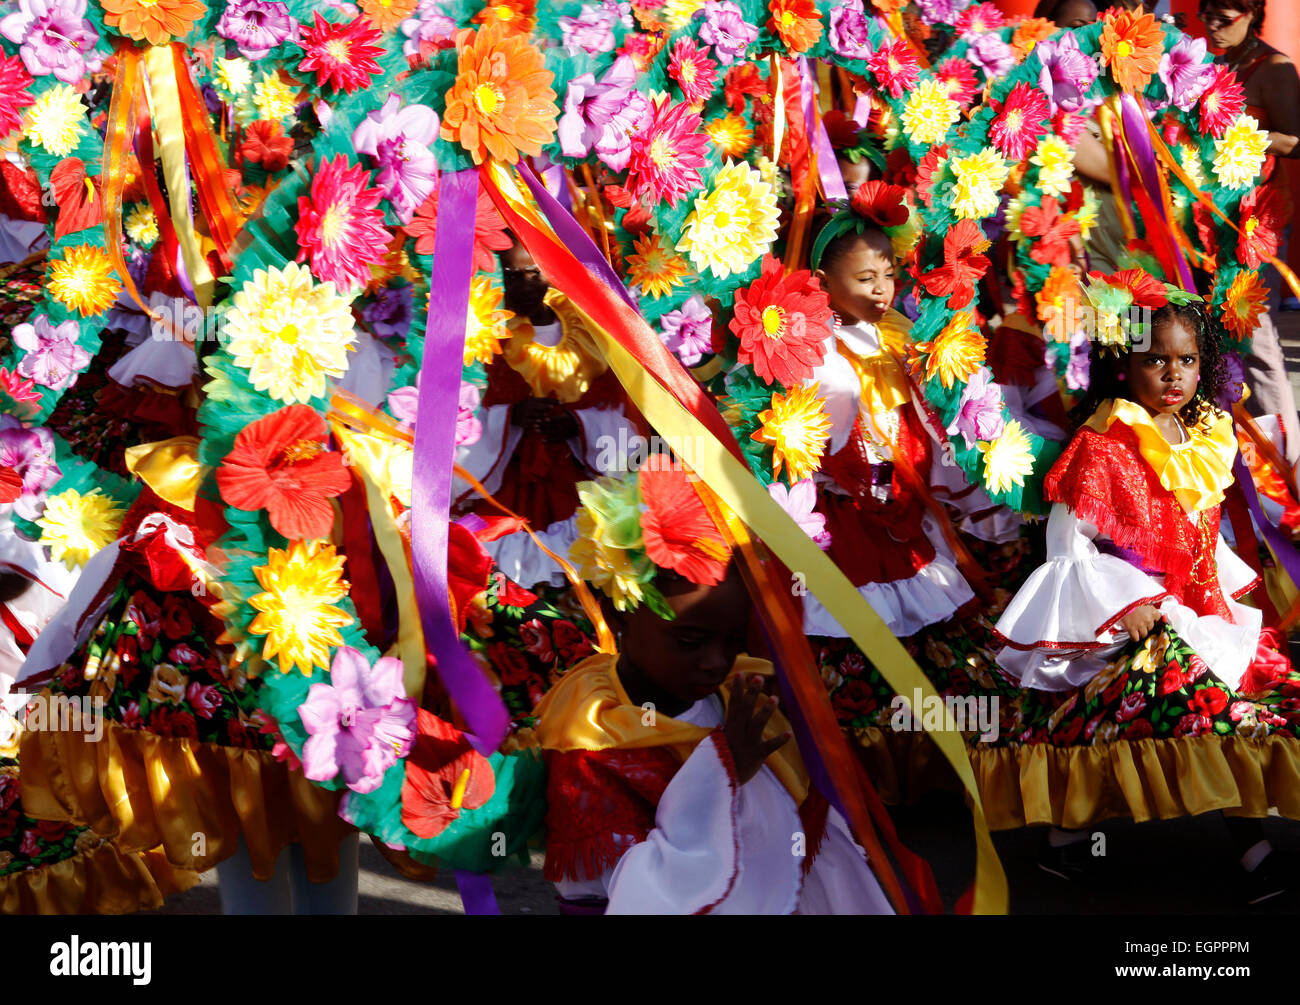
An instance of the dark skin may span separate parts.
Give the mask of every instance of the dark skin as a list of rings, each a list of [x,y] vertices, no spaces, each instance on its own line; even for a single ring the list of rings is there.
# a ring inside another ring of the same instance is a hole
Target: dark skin
[[[826,267],[820,268],[814,273],[827,293],[832,308],[845,324],[878,323],[892,305],[895,294],[895,261],[892,246],[887,237],[879,231],[870,231],[856,236],[849,247],[835,255]]]
[[[733,565],[726,580],[715,586],[701,586],[679,578],[655,581],[677,618],[665,621],[644,605],[630,612],[618,612],[608,607],[607,614],[621,637],[617,673],[632,703],[650,706],[670,718],[687,710],[695,703],[719,690],[732,677],[723,733],[732,755],[739,785],[746,783],[756,775],[769,755],[789,741],[790,733],[765,740],[762,732],[777,707],[777,699],[763,693],[764,676],[752,674],[748,681],[731,671],[736,660],[745,650],[751,605],[742,580]]]
[[[1153,332],[1149,351],[1129,353],[1124,372],[1133,399],[1147,411],[1156,426],[1171,444],[1186,442],[1187,434],[1177,415],[1195,395],[1200,376],[1200,355],[1194,333],[1176,320],[1160,325]],[[1147,604],[1136,609],[1119,622],[1135,641],[1145,637],[1162,616],[1153,605]]]

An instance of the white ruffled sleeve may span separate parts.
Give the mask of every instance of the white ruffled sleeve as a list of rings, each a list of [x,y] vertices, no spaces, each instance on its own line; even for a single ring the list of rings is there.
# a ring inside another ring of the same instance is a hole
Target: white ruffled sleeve
[[[627,469],[627,461],[640,445],[636,428],[618,407],[577,409],[572,412],[581,429],[581,437],[568,441],[573,453],[589,469],[603,475]]]
[[[506,461],[513,452],[522,436],[522,430],[510,422],[511,406],[503,404],[484,407],[478,414],[483,429],[477,442],[456,447],[456,463],[484,485],[487,491],[495,493],[500,487]],[[462,481],[455,478],[453,493],[457,499],[472,489]]]

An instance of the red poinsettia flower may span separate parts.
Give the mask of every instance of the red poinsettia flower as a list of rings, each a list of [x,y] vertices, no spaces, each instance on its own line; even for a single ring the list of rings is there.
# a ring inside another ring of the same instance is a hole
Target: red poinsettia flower
[[[1079,222],[1071,216],[1062,215],[1060,205],[1056,199],[1045,197],[1041,205],[1028,207],[1023,212],[1020,219],[1020,229],[1028,237],[1039,239],[1032,246],[1030,255],[1033,260],[1043,264],[1066,266],[1071,261],[1070,239],[1080,234]]]
[[[459,816],[462,809],[475,809],[487,803],[495,793],[495,774],[489,761],[472,747],[463,732],[424,709],[417,710],[417,736],[406,762],[406,774],[401,793],[402,823],[420,838],[432,838],[443,832]]]
[[[990,137],[997,148],[1007,158],[1017,161],[1023,160],[1048,131],[1048,122],[1051,112],[1045,96],[1041,90],[1019,82],[1011,91],[1003,103],[991,102],[996,115],[990,129]]]
[[[507,249],[512,245],[504,221],[484,188],[480,186],[477,193],[473,257],[474,270],[492,271],[496,264],[493,252]],[[433,255],[435,245],[438,193],[436,189],[416,211],[411,221],[402,228],[406,234],[416,240],[415,249],[417,254]]]
[[[916,84],[919,77],[919,63],[910,43],[905,37],[895,37],[892,42],[877,49],[868,60],[868,64],[881,89],[888,91],[891,97],[898,99]]]
[[[326,449],[327,428],[324,419],[311,407],[295,403],[247,425],[236,437],[233,450],[224,458],[216,476],[222,498],[230,505],[246,511],[266,510],[273,528],[288,539],[315,539],[329,534],[335,512],[328,500],[345,492],[352,482],[340,453]]]
[[[934,67],[934,75],[947,85],[950,98],[963,106],[969,103],[976,93],[977,83],[974,67],[970,62],[959,57],[950,57]]]
[[[0,468],[0,504],[6,504],[14,502],[21,496],[23,489],[23,480],[21,476],[14,468]]]
[[[1235,72],[1228,66],[1216,63],[1208,70],[1211,76],[1210,83],[1199,99],[1199,109],[1201,128],[1215,138],[1221,138],[1229,125],[1239,116],[1245,107],[1245,91]]]
[[[832,333],[832,314],[827,295],[808,270],[799,270],[786,277],[780,260],[768,254],[764,259],[760,275],[749,288],[737,295],[730,327],[740,340],[739,361],[752,365],[756,373],[768,384],[778,381],[787,387],[793,387],[809,376],[825,357],[825,343]]]
[[[293,149],[293,139],[285,134],[281,122],[273,120],[257,120],[250,125],[245,134],[245,139],[239,149],[239,153],[245,160],[261,165],[263,169],[269,172],[279,171],[287,166]]]
[[[1143,270],[1134,268],[1119,271],[1110,276],[1102,276],[1111,286],[1127,288],[1130,292],[1135,306],[1148,308],[1155,310],[1169,303],[1164,283]]]
[[[906,223],[909,216],[909,210],[906,203],[906,190],[900,186],[888,184],[877,180],[862,183],[852,197],[851,206],[855,212],[882,227],[896,227]]]
[[[1263,262],[1277,254],[1280,246],[1281,231],[1288,221],[1288,213],[1281,196],[1271,185],[1253,189],[1240,203],[1238,217],[1241,230],[1237,248],[1237,259],[1248,268],[1257,269]]]
[[[987,270],[990,260],[982,252],[988,247],[988,243],[977,225],[971,219],[961,219],[944,236],[944,264],[923,274],[918,281],[933,296],[949,296],[948,306],[954,310],[961,310],[973,299],[975,284]]]
[[[693,484],[694,475],[662,453],[653,453],[639,470],[639,488],[647,508],[640,519],[647,556],[658,568],[674,570],[698,585],[715,585],[725,578],[729,557],[729,549]]]
[[[364,18],[332,24],[315,11],[313,25],[301,28],[301,45],[306,56],[296,67],[300,75],[314,70],[319,87],[329,86],[349,94],[368,87],[372,77],[380,75],[383,71],[375,59],[385,51],[377,43],[383,34]]]

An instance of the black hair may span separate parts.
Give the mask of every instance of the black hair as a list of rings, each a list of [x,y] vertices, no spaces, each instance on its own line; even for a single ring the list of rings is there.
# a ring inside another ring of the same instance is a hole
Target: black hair
[[[33,584],[33,580],[27,576],[20,573],[8,570],[0,571],[0,603],[8,604],[22,596]]]
[[[1039,0],[1033,12],[1033,18],[1040,18],[1055,22],[1060,11],[1070,0]],[[1080,0],[1093,7],[1095,13],[1098,9],[1095,0]]]
[[[879,248],[888,248],[891,260],[894,256],[892,242],[883,229],[869,223],[862,231],[852,228],[844,231],[831,239],[823,250],[821,257],[815,268],[828,271],[834,262],[848,252],[860,240]],[[829,220],[823,226],[829,225]]]
[[[1183,305],[1169,304],[1154,311],[1150,324],[1151,333],[1168,324],[1180,323],[1194,335],[1200,360],[1198,387],[1192,399],[1179,410],[1179,416],[1187,427],[1195,426],[1220,410],[1215,402],[1221,395],[1229,379],[1229,371],[1222,340],[1213,327],[1202,305],[1196,302]],[[1069,414],[1075,428],[1085,423],[1105,400],[1116,398],[1132,399],[1130,383],[1119,378],[1127,365],[1129,355],[1127,351],[1116,352],[1094,341],[1090,353],[1089,387],[1084,397]]]
[[[1203,18],[1206,12],[1214,10],[1239,10],[1249,15],[1251,19],[1250,29],[1252,34],[1257,35],[1261,33],[1266,13],[1266,0],[1201,0],[1198,10],[1199,15]]]

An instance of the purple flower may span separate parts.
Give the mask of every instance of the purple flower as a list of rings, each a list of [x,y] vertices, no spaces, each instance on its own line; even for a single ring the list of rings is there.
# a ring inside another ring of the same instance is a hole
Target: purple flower
[[[27,70],[34,76],[53,74],[60,81],[73,84],[86,75],[88,70],[98,70],[102,60],[90,52],[99,41],[99,34],[84,16],[87,6],[86,0],[19,0],[17,9],[0,20],[0,33],[12,42],[20,44],[19,53]]]
[[[1068,33],[1054,40],[1041,41],[1035,46],[1034,53],[1042,63],[1039,84],[1051,103],[1053,115],[1058,109],[1073,113],[1079,111],[1085,103],[1085,96],[1091,87],[1098,74],[1097,64],[1080,50],[1073,35]]]
[[[1210,84],[1212,66],[1205,62],[1207,48],[1205,39],[1183,35],[1174,47],[1161,56],[1158,73],[1165,85],[1171,101],[1181,109],[1187,111],[1193,107]]]
[[[989,441],[997,438],[1003,431],[1002,398],[1000,387],[993,382],[991,371],[986,367],[981,367],[970,379],[963,391],[953,423],[946,430],[949,435],[961,434],[968,449],[973,447],[978,440]]]
[[[90,362],[91,355],[77,345],[78,327],[76,320],[67,320],[56,326],[52,325],[46,316],[36,317],[34,324],[26,323],[16,326],[12,332],[13,342],[26,353],[16,366],[17,372],[43,386],[60,390],[73,383],[78,372]]]
[[[1090,338],[1083,330],[1077,330],[1071,335],[1070,348],[1070,357],[1066,370],[1065,379],[1067,388],[1072,391],[1086,390],[1090,382]]]
[[[993,78],[1004,76],[1015,64],[1015,57],[1010,47],[1000,36],[993,32],[987,32],[978,35],[970,44],[967,54],[969,61],[983,70],[986,76]]]
[[[1220,393],[1216,396],[1215,403],[1225,411],[1230,411],[1233,405],[1241,399],[1244,392],[1245,374],[1243,362],[1241,357],[1236,351],[1229,351],[1224,355],[1224,359],[1227,375]]]
[[[703,10],[704,23],[699,30],[699,38],[703,42],[714,47],[715,55],[721,63],[728,65],[744,55],[746,48],[758,37],[758,28],[748,23],[744,18],[741,8],[730,0],[706,0]]]
[[[358,650],[345,646],[336,651],[330,669],[330,683],[317,683],[310,686],[306,701],[299,707],[299,716],[310,736],[303,748],[302,761],[306,778],[315,781],[331,781],[341,771],[348,788],[363,794],[377,790],[387,769],[409,752],[415,732],[416,705],[405,697],[402,662],[395,658],[380,658],[373,667]]]
[[[929,24],[953,24],[956,20],[957,16],[970,5],[971,0],[917,0],[922,19]]]
[[[402,223],[409,223],[418,208],[435,189],[438,173],[436,160],[430,148],[438,134],[439,117],[431,107],[420,104],[402,105],[401,96],[391,93],[381,108],[368,114],[352,134],[356,151],[372,156],[381,168],[374,180],[384,191]]]
[[[369,326],[373,334],[381,338],[404,337],[409,331],[413,316],[413,288],[408,285],[391,287],[385,286],[377,290],[374,301],[364,306],[361,311],[362,318]]]
[[[475,444],[482,437],[482,426],[476,414],[481,399],[479,390],[474,384],[462,381],[459,394],[455,446]]]
[[[824,515],[815,511],[817,496],[814,482],[810,479],[803,479],[789,488],[778,482],[771,483],[768,487],[769,494],[821,550],[827,550],[831,543],[831,536],[826,527],[826,519]]]
[[[584,3],[578,17],[561,16],[558,20],[562,33],[562,45],[581,48],[593,55],[611,51],[615,48],[614,26],[620,21],[618,8],[605,5],[595,6]]]
[[[424,58],[444,43],[449,44],[453,42],[457,30],[456,22],[442,11],[439,0],[419,0],[414,16],[403,21],[400,27],[406,40],[403,44],[403,53],[409,58],[415,57]]]
[[[837,7],[831,12],[830,25],[830,37],[831,43],[836,52],[843,57],[866,60],[873,54],[868,35],[868,24],[862,0],[847,0],[847,2]]]
[[[58,481],[62,474],[54,459],[54,442],[52,433],[44,427],[32,429],[23,427],[15,417],[5,415],[0,417],[0,467],[13,468],[23,480],[22,496],[13,503],[14,510],[23,519],[34,520],[40,516],[46,491]]]
[[[290,14],[286,5],[276,0],[235,0],[227,5],[216,27],[218,35],[235,42],[241,55],[248,59],[259,59],[267,55],[271,49],[289,40],[298,38],[298,23]]]
[[[649,102],[645,95],[635,89],[636,73],[634,60],[628,54],[617,58],[598,83],[590,72],[570,80],[565,99],[565,109],[558,126],[558,135],[564,156],[584,157],[594,150],[597,156],[614,171],[625,170],[630,156],[629,133],[641,125],[649,110]]]
[[[712,315],[701,296],[695,295],[686,301],[681,309],[667,312],[660,318],[661,338],[667,348],[676,354],[684,366],[696,366],[704,354],[712,352]]]

